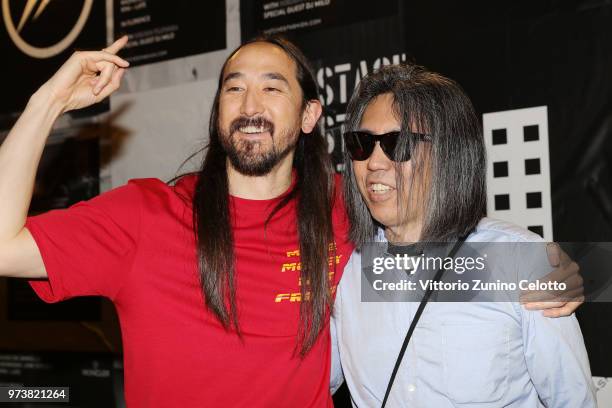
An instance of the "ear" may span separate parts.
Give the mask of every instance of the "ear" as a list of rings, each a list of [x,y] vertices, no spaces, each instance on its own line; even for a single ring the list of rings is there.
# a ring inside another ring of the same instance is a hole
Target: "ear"
[[[303,133],[307,134],[311,133],[317,124],[320,117],[322,113],[322,106],[319,100],[314,99],[307,102],[307,104],[302,115],[302,121],[301,128]]]

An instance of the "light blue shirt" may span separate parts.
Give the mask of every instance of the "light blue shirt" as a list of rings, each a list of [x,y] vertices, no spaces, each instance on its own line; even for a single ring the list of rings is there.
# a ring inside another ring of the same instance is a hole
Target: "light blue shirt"
[[[387,405],[391,407],[432,408],[461,407],[495,408],[504,407],[559,407],[576,408],[597,406],[594,386],[581,331],[575,316],[556,318],[544,318],[540,311],[528,311],[515,302],[429,302],[416,327],[395,380]],[[391,373],[407,331],[418,307],[419,302],[361,302],[361,256],[354,251],[346,267],[338,289],[332,326],[332,373],[331,384],[333,393],[346,380],[355,407],[380,407]],[[539,236],[506,222],[484,218],[466,242],[542,242]],[[549,268],[545,250],[540,259],[541,265]]]

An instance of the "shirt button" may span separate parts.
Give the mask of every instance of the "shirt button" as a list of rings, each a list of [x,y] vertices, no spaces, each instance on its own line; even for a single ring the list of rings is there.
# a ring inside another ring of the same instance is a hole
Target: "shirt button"
[[[416,386],[413,384],[409,384],[408,387],[408,391],[410,392],[414,392],[416,390]]]

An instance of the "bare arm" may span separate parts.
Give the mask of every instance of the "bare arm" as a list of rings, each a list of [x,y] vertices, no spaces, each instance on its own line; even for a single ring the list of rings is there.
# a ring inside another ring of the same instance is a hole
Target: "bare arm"
[[[33,190],[36,173],[46,141],[57,118],[65,112],[89,106],[104,99],[118,88],[125,69],[130,64],[115,55],[127,42],[127,37],[123,37],[110,46],[106,51],[90,52],[76,52],[66,62],[30,99],[24,111],[0,147],[0,276],[31,278],[43,278],[47,277],[42,258],[37,246],[28,230],[24,228]]]

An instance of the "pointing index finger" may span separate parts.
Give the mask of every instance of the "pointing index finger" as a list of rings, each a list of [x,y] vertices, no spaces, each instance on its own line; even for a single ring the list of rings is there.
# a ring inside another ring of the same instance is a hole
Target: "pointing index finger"
[[[128,37],[129,36],[125,35],[118,39],[112,44],[108,47],[105,48],[104,51],[112,54],[116,54],[127,44],[128,40]]]

